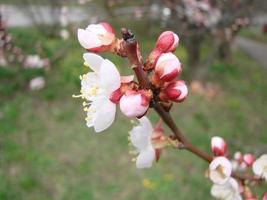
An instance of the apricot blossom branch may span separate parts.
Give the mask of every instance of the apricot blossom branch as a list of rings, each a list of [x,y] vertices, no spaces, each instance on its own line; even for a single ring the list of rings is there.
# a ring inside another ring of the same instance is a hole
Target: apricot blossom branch
[[[130,131],[129,139],[134,149],[132,153],[137,155],[134,159],[137,168],[151,168],[154,160],[158,161],[164,148],[170,146],[180,149],[184,149],[196,155],[209,163],[209,168],[206,174],[213,183],[211,190],[211,195],[218,199],[229,200],[250,200],[257,199],[250,189],[251,183],[260,183],[263,179],[267,179],[267,154],[262,156],[256,160],[253,154],[246,154],[236,153],[233,159],[229,160],[227,153],[227,145],[223,138],[216,136],[211,139],[211,149],[213,154],[210,155],[192,144],[180,130],[175,123],[170,113],[173,103],[180,103],[184,101],[188,94],[188,90],[184,81],[175,79],[182,73],[182,65],[176,56],[172,53],[178,45],[180,37],[171,31],[165,31],[159,37],[154,48],[144,63],[138,44],[133,33],[125,28],[121,29],[122,39],[116,38],[113,28],[108,23],[90,24],[86,29],[78,29],[78,39],[80,43],[89,53],[85,53],[83,56],[86,66],[93,70],[81,76],[81,94],[73,96],[84,98],[83,109],[87,112],[86,123],[88,127],[94,127],[96,132],[101,132],[107,129],[113,122],[115,118],[116,106],[118,103],[122,113],[129,118],[138,118],[140,123]],[[95,53],[108,51],[122,57],[127,57],[131,67],[135,73],[138,82],[135,82],[133,76],[121,76],[115,65],[110,61],[96,54]],[[171,131],[172,135],[166,136],[160,122],[155,125],[154,129],[148,118],[145,116],[149,108],[153,108]],[[245,172],[251,168],[255,175]]]

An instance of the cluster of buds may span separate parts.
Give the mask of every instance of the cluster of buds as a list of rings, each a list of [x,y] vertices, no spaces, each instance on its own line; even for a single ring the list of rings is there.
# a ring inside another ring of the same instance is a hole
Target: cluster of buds
[[[242,155],[242,153],[240,152],[236,152],[234,155],[233,159],[231,160],[232,164],[234,170],[239,171],[243,171],[250,167],[252,167],[253,163],[254,163],[255,159],[254,155],[249,153]]]
[[[183,80],[176,80],[177,77],[179,77],[182,71],[182,64],[173,52],[175,51],[178,46],[179,42],[179,37],[174,33],[170,31],[164,31],[158,38],[155,47],[150,54],[145,65],[145,69],[150,75],[150,80],[154,87],[158,89],[159,93],[159,97],[162,102],[167,104],[162,104],[171,106],[170,102],[180,102],[184,101],[188,94],[188,88]],[[167,110],[169,109],[167,106]]]

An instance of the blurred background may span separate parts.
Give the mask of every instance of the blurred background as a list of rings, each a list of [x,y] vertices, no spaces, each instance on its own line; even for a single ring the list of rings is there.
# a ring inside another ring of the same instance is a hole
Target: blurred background
[[[114,199],[118,200],[145,199],[159,200],[164,199],[212,199],[210,192],[211,183],[203,176],[208,164],[187,152],[179,152],[171,148],[164,151],[160,161],[149,170],[137,170],[129,152],[127,136],[132,124],[118,112],[117,120],[110,129],[99,135],[87,128],[84,120],[85,114],[82,110],[82,100],[72,98],[72,94],[78,94],[80,90],[80,82],[79,75],[88,72],[83,65],[82,54],[85,50],[79,45],[76,35],[77,28],[85,28],[88,24],[106,21],[113,25],[119,37],[121,27],[131,28],[140,42],[143,55],[148,55],[154,46],[157,37],[163,30],[173,30],[180,36],[180,44],[176,52],[184,67],[182,77],[190,87],[190,94],[185,102],[174,107],[172,113],[178,125],[193,143],[206,151],[210,151],[209,146],[211,136],[219,135],[225,138],[229,145],[229,151],[232,155],[235,151],[250,152],[258,155],[267,152],[267,39],[267,1],[255,0],[139,0],[132,1],[119,0],[0,0],[0,179],[0,200],[15,199],[40,200],[52,199],[99,200]],[[109,54],[103,55],[113,61],[124,75],[131,74],[126,60]],[[148,114],[154,123],[159,119],[151,110]],[[260,195],[266,185],[258,190]]]

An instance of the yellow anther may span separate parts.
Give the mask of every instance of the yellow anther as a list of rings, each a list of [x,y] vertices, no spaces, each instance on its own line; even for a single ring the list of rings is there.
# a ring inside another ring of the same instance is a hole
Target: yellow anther
[[[83,78],[83,76],[81,75],[79,77],[81,81]]]
[[[93,87],[91,88],[90,88],[89,92],[90,96],[96,96],[97,95],[98,87]]]
[[[84,107],[88,105],[90,103],[85,102],[84,101],[82,105],[84,106]]]
[[[84,65],[84,66],[89,67],[89,65],[85,60]]]
[[[84,119],[87,121],[93,120],[92,119],[92,117],[90,116],[88,116]]]
[[[73,98],[79,98],[83,96],[82,94],[78,95],[72,95]]]

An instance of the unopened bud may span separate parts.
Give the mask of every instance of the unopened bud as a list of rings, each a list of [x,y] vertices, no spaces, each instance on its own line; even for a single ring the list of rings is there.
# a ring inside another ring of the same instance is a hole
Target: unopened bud
[[[144,91],[137,91],[129,90],[121,97],[120,102],[120,106],[121,112],[125,115],[130,118],[135,117],[139,117],[143,116],[146,112],[149,106],[149,99],[145,94],[144,96]]]
[[[226,154],[227,150],[227,145],[223,138],[216,136],[214,137],[212,137],[211,142],[211,147],[212,151],[215,156],[224,156]]]
[[[171,53],[162,53],[156,62],[155,67],[155,73],[158,78],[163,81],[168,82],[169,82],[173,80],[181,73],[182,69],[181,63],[175,55]]]
[[[179,39],[178,35],[174,33],[171,31],[164,31],[158,38],[156,44],[156,49],[163,53],[173,52],[175,50],[179,43]]]
[[[180,80],[176,81],[174,81],[168,84],[166,88],[164,89],[163,93],[165,94],[166,98],[172,101],[176,102],[180,102],[184,101],[188,94],[188,89],[184,81]]]
[[[246,154],[243,156],[243,160],[248,167],[251,167],[253,165],[255,158],[252,154]]]

